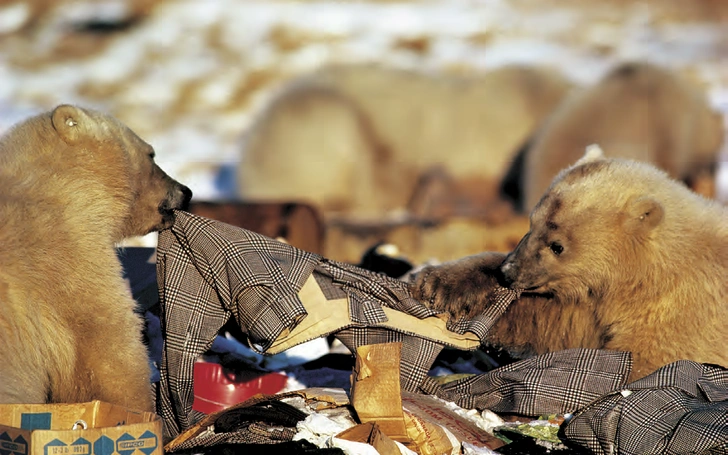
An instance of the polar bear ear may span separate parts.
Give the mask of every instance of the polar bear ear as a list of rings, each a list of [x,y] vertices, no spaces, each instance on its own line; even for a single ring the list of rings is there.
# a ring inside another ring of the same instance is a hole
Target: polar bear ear
[[[629,202],[627,207],[628,215],[626,222],[629,229],[634,232],[642,231],[647,232],[659,225],[662,221],[664,217],[664,208],[658,201],[651,197],[639,197]]]
[[[88,135],[93,120],[80,108],[70,105],[61,105],[56,107],[52,114],[52,125],[64,142],[70,145],[76,144]]]
[[[583,164],[600,160],[605,158],[603,151],[598,144],[592,144],[587,146],[585,150],[585,154],[573,165],[576,166]]]

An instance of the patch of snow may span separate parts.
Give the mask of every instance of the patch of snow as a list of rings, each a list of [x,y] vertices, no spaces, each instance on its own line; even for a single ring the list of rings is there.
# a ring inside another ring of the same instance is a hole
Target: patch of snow
[[[128,18],[130,13],[128,2],[124,0],[97,0],[91,1],[66,3],[57,8],[56,20],[66,26],[92,21],[100,21],[113,23],[122,21]]]
[[[82,67],[79,72],[82,72],[86,78],[93,80],[101,84],[116,84],[121,83],[129,78],[133,71],[139,66],[140,61],[145,56],[139,49],[139,44],[132,41],[116,40],[109,47],[105,52],[81,65]]]
[[[27,23],[30,18],[30,8],[26,3],[20,2],[16,2],[0,7],[0,34],[10,34],[20,29]]]
[[[412,3],[315,1],[307,2],[216,0],[176,0],[161,3],[148,18],[114,38],[96,56],[60,63],[34,65],[31,70],[9,65],[10,48],[0,50],[0,106],[0,129],[15,121],[10,112],[23,112],[20,105],[44,110],[62,102],[82,103],[119,113],[121,118],[157,149],[161,166],[193,189],[196,199],[234,198],[229,172],[240,159],[243,131],[283,78],[316,69],[329,62],[375,62],[434,71],[450,67],[489,69],[511,63],[554,65],[577,83],[592,83],[617,61],[641,58],[678,68],[690,66],[709,84],[711,99],[726,113],[728,104],[722,101],[728,80],[728,68],[719,57],[725,54],[725,26],[686,22],[660,23],[653,8],[642,3],[617,9],[599,3],[583,9],[499,0],[440,0]],[[130,14],[125,0],[79,1],[50,13],[57,15],[27,43],[30,53],[49,54],[68,31],[68,25],[94,19],[116,21]],[[25,3],[16,2],[0,8],[0,34],[15,31],[28,22],[31,12]],[[254,72],[273,75],[236,104],[232,102]],[[427,48],[418,53],[394,45],[402,39],[427,39]],[[100,88],[101,97],[90,98],[88,87]],[[275,35],[283,30],[283,44]],[[288,37],[303,41],[287,43]],[[187,105],[177,108],[184,98]]]

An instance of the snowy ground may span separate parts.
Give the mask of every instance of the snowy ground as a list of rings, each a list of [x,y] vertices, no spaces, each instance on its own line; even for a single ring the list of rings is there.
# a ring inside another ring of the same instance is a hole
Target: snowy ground
[[[88,24],[123,25],[143,2],[130,0],[68,1],[0,1],[0,130],[29,114],[65,102],[81,103],[113,112],[156,147],[160,166],[191,187],[200,201],[233,197],[230,167],[240,159],[240,139],[253,114],[264,104],[276,87],[287,78],[330,62],[376,61],[433,71],[471,72],[513,62],[557,64],[573,80],[586,84],[596,79],[609,64],[626,59],[646,59],[679,69],[707,85],[712,103],[728,113],[728,30],[718,1],[698,0],[691,9],[676,8],[675,2],[637,1],[540,2],[532,0],[446,0],[391,2],[196,0],[158,0],[145,19],[113,33],[102,33]],[[47,10],[30,8],[38,3],[55,6]]]

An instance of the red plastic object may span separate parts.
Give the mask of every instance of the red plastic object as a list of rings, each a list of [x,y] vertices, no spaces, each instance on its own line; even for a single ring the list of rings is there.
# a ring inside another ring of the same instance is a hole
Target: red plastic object
[[[235,374],[224,370],[220,364],[209,362],[196,362],[194,366],[194,379],[193,386],[194,394],[193,409],[207,414],[222,410],[230,406],[241,402],[259,393],[268,394],[274,394],[280,391],[286,386],[287,376],[281,373],[274,372],[268,373],[250,372],[250,374]]]

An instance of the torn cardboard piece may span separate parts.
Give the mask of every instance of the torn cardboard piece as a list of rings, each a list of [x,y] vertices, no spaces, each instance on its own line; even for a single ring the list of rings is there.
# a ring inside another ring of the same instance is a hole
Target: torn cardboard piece
[[[359,418],[362,423],[376,423],[382,431],[390,438],[408,445],[411,441],[407,431],[403,414],[400,390],[399,371],[399,365],[402,343],[388,343],[383,344],[360,346],[356,352],[356,362],[352,375],[351,400]]]
[[[405,392],[406,401],[399,385],[400,343],[384,343],[359,347],[356,352],[356,365],[352,374],[351,401],[362,423],[376,423],[385,435],[422,455],[459,454],[463,441],[482,447],[493,449],[503,445],[502,441],[480,429],[474,424],[445,407],[437,398]]]
[[[411,416],[446,429],[460,443],[466,442],[475,446],[496,449],[506,444],[502,440],[480,428],[470,420],[459,415],[447,406],[445,401],[434,396],[412,393],[402,391],[402,398],[403,408],[405,416]]]
[[[396,443],[383,432],[377,423],[373,422],[368,422],[350,428],[340,433],[336,437],[338,438],[361,443],[369,444],[377,451],[379,455],[400,455],[402,453]]]

